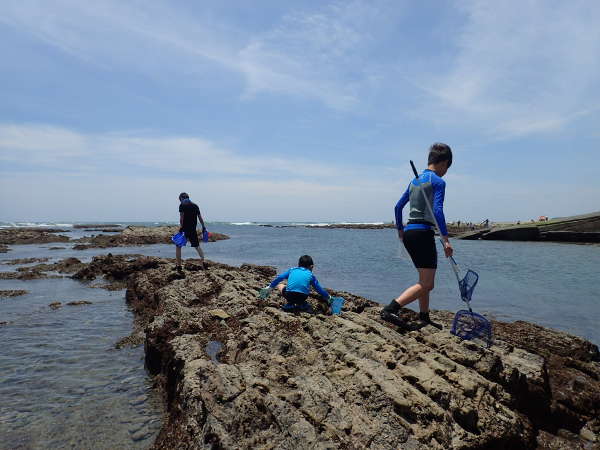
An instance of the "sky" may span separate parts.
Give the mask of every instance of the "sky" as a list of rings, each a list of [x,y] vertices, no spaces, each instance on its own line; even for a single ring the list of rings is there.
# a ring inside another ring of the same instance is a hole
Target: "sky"
[[[459,1],[348,0],[340,1],[221,1],[97,0],[2,0],[0,10],[0,221],[178,221],[178,194],[184,190],[199,205],[206,221],[392,221],[394,206],[412,178],[409,159],[424,169],[430,144],[441,141],[453,147],[454,161],[447,177],[445,210],[447,220],[528,220],[543,215],[553,217],[600,211],[600,2],[551,0]]]

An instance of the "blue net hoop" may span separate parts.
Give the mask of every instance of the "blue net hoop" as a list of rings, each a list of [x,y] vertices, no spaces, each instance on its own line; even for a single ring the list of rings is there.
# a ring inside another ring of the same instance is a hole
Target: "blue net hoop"
[[[464,340],[482,339],[489,348],[492,344],[492,325],[490,321],[482,315],[466,310],[459,310],[456,314],[452,324],[451,333]]]
[[[342,297],[331,297],[330,300],[331,313],[334,315],[340,315],[342,311],[343,306],[346,300]]]
[[[461,295],[462,300],[466,302],[470,302],[474,289],[477,284],[479,277],[477,273],[469,269],[463,279],[459,281],[459,287]]]

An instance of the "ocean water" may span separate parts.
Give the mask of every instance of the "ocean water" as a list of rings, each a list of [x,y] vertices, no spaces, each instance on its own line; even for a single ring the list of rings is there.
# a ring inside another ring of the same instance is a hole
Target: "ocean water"
[[[144,368],[142,347],[116,350],[114,344],[132,331],[132,316],[124,301],[124,291],[109,292],[68,278],[25,281],[0,279],[0,289],[25,289],[31,292],[23,296],[0,299],[0,321],[10,322],[0,327],[0,429],[0,448],[146,448],[152,443],[159,429],[163,412],[160,401]],[[600,345],[600,246],[568,244],[454,240],[455,257],[463,269],[470,268],[478,272],[481,278],[473,296],[472,306],[475,311],[500,320],[526,320],[575,334]],[[209,230],[228,234],[231,239],[203,245],[208,259],[236,265],[246,262],[274,266],[281,271],[295,265],[300,254],[310,254],[315,261],[315,274],[323,286],[352,292],[382,303],[387,303],[418,278],[393,229],[362,230],[291,227],[274,224],[268,227],[248,222],[207,224]],[[0,255],[0,272],[19,268],[1,263],[14,258],[49,257],[53,261],[73,256],[88,262],[96,254],[136,253],[174,258],[174,247],[170,245],[76,251],[70,243],[11,246],[11,251]],[[444,258],[440,257],[436,286],[431,296],[431,308],[455,311],[463,308],[454,276]],[[86,299],[93,303],[85,306],[64,306],[57,310],[49,309],[48,303]],[[92,233],[70,228],[67,234],[75,238]],[[196,257],[194,249],[185,247],[183,258]],[[62,227],[71,227],[69,222],[60,222]],[[40,223],[28,223],[21,226],[36,226]],[[58,251],[49,247],[65,247]],[[165,224],[150,222],[149,226]]]
[[[470,305],[474,311],[505,321],[524,320],[571,333],[585,338],[596,344],[600,344],[600,246],[556,243],[492,241],[465,241],[452,239],[456,260],[463,271],[469,268],[481,275]],[[407,287],[417,281],[417,273],[393,229],[372,230],[309,228],[275,228],[256,226],[236,226],[221,224],[213,230],[231,235],[231,240],[217,242],[206,247],[207,258],[233,264],[248,262],[271,265],[283,270],[297,264],[298,256],[309,253],[315,261],[315,274],[323,286],[348,291],[387,304]],[[454,312],[465,307],[460,298],[454,274],[443,255],[438,241],[438,269],[435,288],[430,297],[430,307]],[[193,258],[192,250],[186,253]]]

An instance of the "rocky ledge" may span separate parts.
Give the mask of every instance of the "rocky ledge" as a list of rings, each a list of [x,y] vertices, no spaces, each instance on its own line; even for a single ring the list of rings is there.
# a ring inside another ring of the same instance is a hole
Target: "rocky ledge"
[[[28,291],[26,290],[0,290],[0,298],[10,297],[14,297],[24,295],[28,293]]]
[[[10,245],[33,244],[40,243],[61,242],[65,242],[69,241],[69,237],[55,233],[68,232],[69,230],[62,229],[42,228],[5,228],[0,230],[0,248],[7,244]]]
[[[582,339],[524,322],[507,323],[495,322],[495,344],[488,349],[468,341],[461,341],[448,332],[453,313],[440,311],[431,314],[444,329],[421,325],[413,312],[405,310],[402,315],[414,330],[402,332],[379,319],[380,305],[349,293],[331,292],[345,296],[347,303],[342,316],[328,316],[326,305],[316,297],[309,299],[320,314],[288,314],[280,311],[281,299],[274,295],[266,301],[257,300],[257,291],[275,275],[274,268],[248,265],[239,268],[210,262],[207,270],[201,270],[198,262],[187,260],[183,273],[175,272],[172,260],[146,257],[129,258],[97,257],[88,265],[78,266],[75,277],[89,279],[103,274],[113,279],[128,279],[127,300],[136,315],[136,324],[144,342],[146,365],[163,392],[168,414],[153,449],[233,448],[377,448],[388,449],[577,448],[600,448],[600,356],[597,347]]]
[[[116,235],[98,235],[79,239],[73,248],[77,250],[82,250],[90,248],[100,248],[123,247],[159,244],[171,243],[171,236],[179,231],[179,226],[150,227],[134,226],[129,226]],[[218,233],[210,233],[209,242],[214,242],[220,240],[229,239],[229,236]]]

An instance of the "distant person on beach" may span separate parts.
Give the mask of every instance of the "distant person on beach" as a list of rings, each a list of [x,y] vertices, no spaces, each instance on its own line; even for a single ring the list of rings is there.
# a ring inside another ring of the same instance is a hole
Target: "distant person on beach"
[[[183,231],[187,240],[189,241],[191,246],[195,248],[200,258],[203,269],[206,268],[204,260],[204,254],[200,246],[199,240],[196,228],[198,219],[202,226],[202,231],[203,233],[206,229],[204,222],[197,204],[193,203],[190,199],[188,193],[182,192],[179,196],[180,206],[179,204],[180,222],[180,232]],[[177,246],[176,249],[176,268],[178,271],[182,271],[181,247]]]
[[[269,291],[276,287],[287,302],[282,308],[286,312],[305,312],[312,313],[312,307],[307,301],[311,286],[327,301],[331,298],[326,290],[322,288],[312,271],[314,267],[314,263],[312,257],[308,255],[304,255],[299,258],[298,266],[289,269],[276,277],[266,289]],[[287,279],[287,286],[283,281]]]
[[[395,207],[396,226],[399,238],[403,243],[411,258],[418,272],[419,278],[418,282],[408,288],[381,311],[382,319],[395,323],[401,322],[398,313],[400,309],[419,298],[419,318],[425,322],[431,322],[429,316],[429,303],[430,293],[434,286],[434,282],[437,266],[437,255],[434,232],[434,226],[436,219],[442,238],[446,257],[452,256],[453,250],[449,242],[443,208],[446,183],[441,179],[447,172],[452,163],[452,151],[448,145],[441,143],[435,143],[429,148],[428,163],[428,168],[416,179],[411,182]],[[405,205],[410,202],[410,208],[407,227],[403,227],[402,212]],[[431,217],[424,195],[428,198],[435,217]]]

